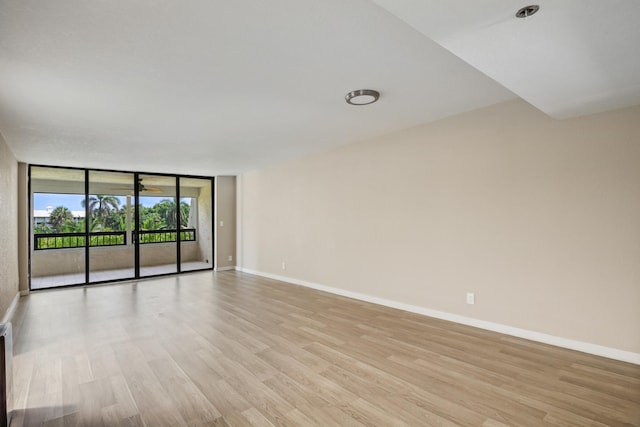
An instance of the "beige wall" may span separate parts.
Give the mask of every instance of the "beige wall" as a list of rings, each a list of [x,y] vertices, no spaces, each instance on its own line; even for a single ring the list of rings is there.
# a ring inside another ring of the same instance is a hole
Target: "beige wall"
[[[236,265],[236,178],[233,176],[220,176],[215,178],[216,186],[216,190],[215,194],[216,200],[216,237],[216,268],[221,268],[232,267]],[[228,260],[231,255],[232,261]],[[220,225],[222,220],[223,226]]]
[[[640,107],[564,121],[554,121],[522,101],[513,101],[362,143],[355,144],[270,169],[244,174],[239,181],[242,267],[473,318],[640,354]],[[465,292],[475,292],[476,305],[465,305]]]
[[[18,220],[18,163],[0,133],[0,231],[1,235],[0,242],[0,319],[1,321],[18,291],[18,240],[17,236]]]

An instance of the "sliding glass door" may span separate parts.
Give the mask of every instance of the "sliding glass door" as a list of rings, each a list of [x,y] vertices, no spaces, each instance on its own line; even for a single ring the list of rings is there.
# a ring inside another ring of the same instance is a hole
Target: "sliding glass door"
[[[131,238],[132,220],[135,214],[134,191],[134,173],[96,171],[90,170],[89,175],[89,191],[87,204],[89,231],[89,283],[100,282],[114,280],[135,278],[135,252],[133,242]]]
[[[174,273],[178,272],[177,261],[177,243],[178,245],[176,214],[176,177],[144,174],[140,174],[138,178],[139,202],[139,225],[136,233],[139,244],[140,277],[145,277],[157,275]]]
[[[213,268],[212,178],[188,177],[142,173],[30,166],[30,185],[32,213],[31,268],[31,289],[37,289],[131,279]]]
[[[30,265],[31,289],[38,289],[69,285],[82,284],[86,282],[86,271],[85,248],[86,241],[85,200],[85,172],[80,170],[50,167],[38,167],[34,166],[30,168],[31,204],[31,226],[32,234],[30,255],[31,259]]]

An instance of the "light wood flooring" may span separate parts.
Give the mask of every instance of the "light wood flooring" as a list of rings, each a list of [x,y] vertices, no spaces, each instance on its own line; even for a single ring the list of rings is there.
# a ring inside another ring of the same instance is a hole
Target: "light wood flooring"
[[[200,272],[133,283],[38,292],[22,298],[14,317],[15,341],[14,369],[16,408],[12,426],[173,426],[196,425],[229,426],[404,426],[640,426],[640,367],[379,306],[237,272]]]

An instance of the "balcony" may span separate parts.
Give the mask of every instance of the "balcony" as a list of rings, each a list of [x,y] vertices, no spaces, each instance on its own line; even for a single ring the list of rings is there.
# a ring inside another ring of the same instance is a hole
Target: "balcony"
[[[213,268],[213,178],[203,177],[54,167],[31,165],[30,170],[31,224],[30,277],[31,289],[37,289],[135,278],[137,270],[140,277]]]
[[[90,283],[134,278],[135,242],[140,241],[140,277],[177,273],[176,259],[178,230],[173,229],[163,230],[145,230],[129,232],[122,231],[108,232],[89,232],[89,247]],[[50,233],[48,234],[35,234],[33,238],[31,290],[85,283],[85,243],[87,236],[83,233]],[[197,238],[198,232],[195,228],[180,229],[180,255],[181,259],[180,270],[184,272],[212,268],[210,260],[203,257],[203,250]]]

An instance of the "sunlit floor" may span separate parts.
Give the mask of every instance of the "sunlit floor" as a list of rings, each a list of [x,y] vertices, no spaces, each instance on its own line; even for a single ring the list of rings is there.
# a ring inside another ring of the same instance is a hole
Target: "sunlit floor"
[[[85,284],[85,272],[80,272],[71,274],[37,277],[31,277],[31,290],[50,288],[72,285]],[[101,282],[133,278],[135,269],[131,268],[90,272],[90,282]],[[143,267],[139,268],[141,277],[161,275],[164,274],[177,273],[176,264],[162,265]],[[211,268],[213,266],[209,263],[193,261],[194,262],[183,262],[181,265],[181,272],[193,271]]]
[[[236,271],[216,272],[207,271],[110,285],[35,292],[20,299],[13,317],[14,335],[12,427],[43,426],[138,426],[142,427],[233,426],[494,426],[640,426],[640,366],[608,359],[355,300]]]

